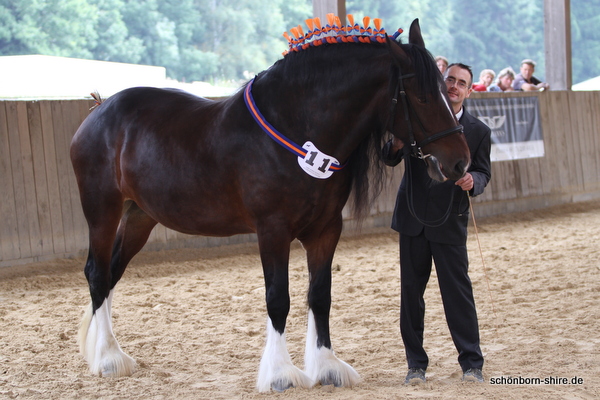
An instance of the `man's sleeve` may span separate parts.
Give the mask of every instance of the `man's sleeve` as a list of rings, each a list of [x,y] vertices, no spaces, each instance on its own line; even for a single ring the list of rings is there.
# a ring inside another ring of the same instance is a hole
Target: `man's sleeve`
[[[490,157],[491,147],[491,129],[486,125],[482,123],[478,124],[480,132],[482,138],[476,150],[471,155],[471,164],[469,171],[473,177],[474,185],[470,192],[470,196],[474,197],[481,194],[484,190],[491,178],[491,161]]]
[[[525,82],[523,77],[519,75],[517,75],[514,80],[512,84],[513,89],[516,90],[522,90],[522,86],[524,82]]]

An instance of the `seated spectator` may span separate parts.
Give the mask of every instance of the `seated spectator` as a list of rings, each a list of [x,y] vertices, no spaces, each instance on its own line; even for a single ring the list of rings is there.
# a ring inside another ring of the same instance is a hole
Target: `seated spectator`
[[[526,59],[521,62],[520,73],[515,78],[512,85],[514,90],[525,91],[542,91],[550,88],[547,83],[541,81],[535,77],[533,75],[535,68],[536,63],[530,59]]]
[[[480,91],[482,92],[487,91],[488,88],[492,83],[495,77],[495,73],[493,70],[489,69],[485,69],[483,70],[482,70],[479,77],[479,81],[476,83],[474,83],[472,87],[474,91]]]
[[[446,57],[442,56],[436,56],[435,59],[437,66],[442,75],[444,75],[446,70],[448,67],[448,60]]]
[[[495,92],[512,91],[514,90],[512,86],[513,82],[515,78],[515,74],[511,67],[503,68],[499,73],[495,84],[489,86],[487,90],[490,92]]]

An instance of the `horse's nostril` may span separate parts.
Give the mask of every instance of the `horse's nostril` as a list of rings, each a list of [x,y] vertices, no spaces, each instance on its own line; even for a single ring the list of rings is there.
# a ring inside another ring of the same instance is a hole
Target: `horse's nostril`
[[[456,163],[454,171],[458,176],[462,177],[465,171],[465,166],[463,162],[461,161],[460,161]]]

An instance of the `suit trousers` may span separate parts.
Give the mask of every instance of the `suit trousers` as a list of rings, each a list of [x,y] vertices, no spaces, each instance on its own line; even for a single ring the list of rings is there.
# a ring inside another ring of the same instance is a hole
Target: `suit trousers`
[[[471,283],[468,273],[468,258],[466,245],[452,245],[430,242],[422,231],[418,236],[400,235],[401,314],[400,319],[400,326],[409,368],[427,368],[429,359],[423,346],[425,304],[423,296],[431,273],[432,259],[435,264],[446,319],[452,339],[459,354],[458,360],[463,372],[470,368],[483,368],[483,356],[481,350],[477,316]]]

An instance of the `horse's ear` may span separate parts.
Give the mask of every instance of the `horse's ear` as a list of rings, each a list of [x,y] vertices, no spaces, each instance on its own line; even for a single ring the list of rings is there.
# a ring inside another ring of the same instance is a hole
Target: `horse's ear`
[[[425,44],[423,39],[422,36],[418,18],[412,22],[412,23],[409,30],[409,43],[421,46],[421,47],[425,48]]]

